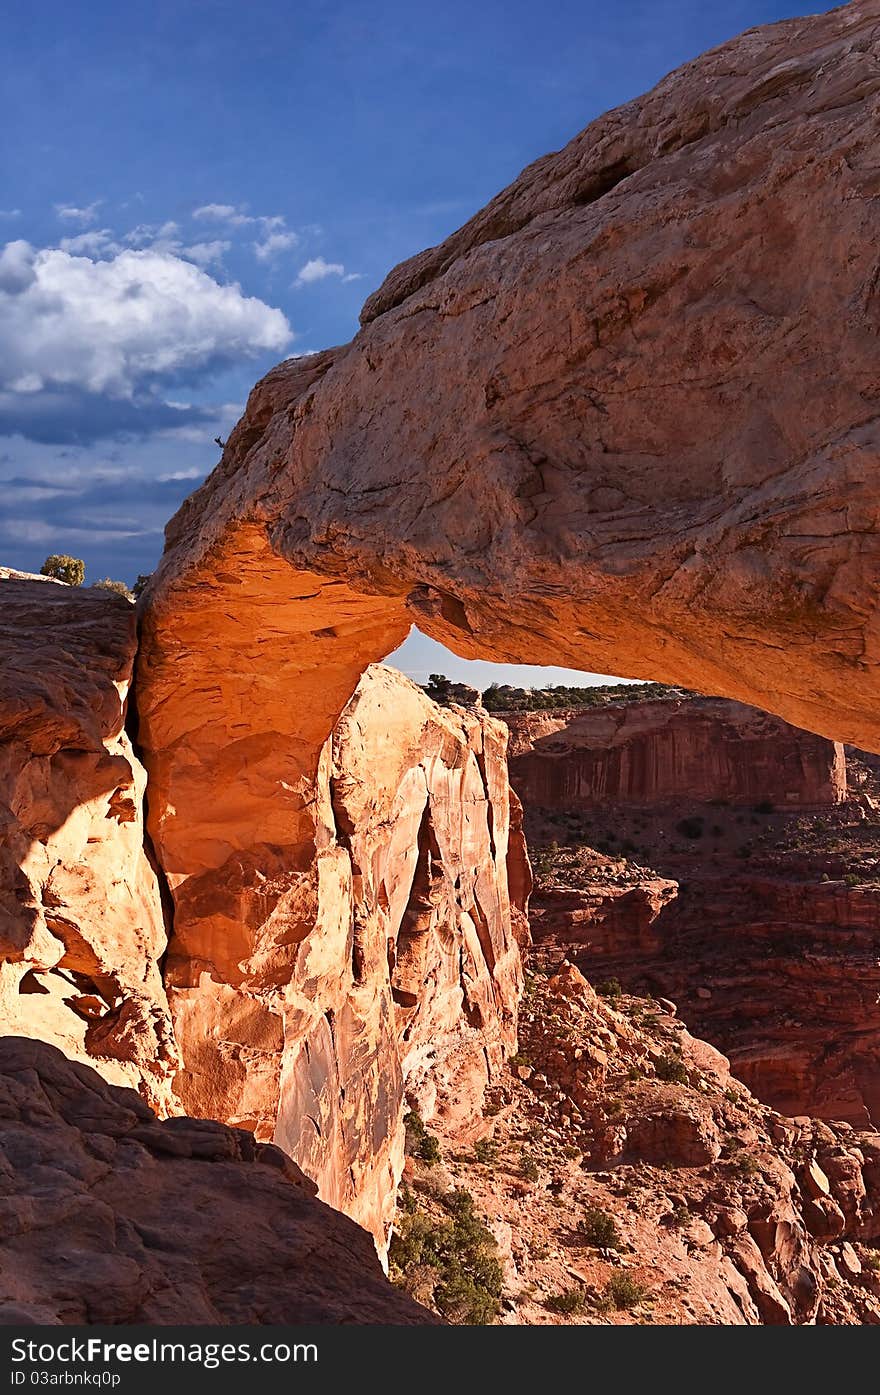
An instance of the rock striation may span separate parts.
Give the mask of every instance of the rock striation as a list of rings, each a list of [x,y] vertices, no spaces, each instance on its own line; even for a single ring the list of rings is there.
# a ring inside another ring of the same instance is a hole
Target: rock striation
[[[165,1112],[174,1107],[170,1082],[179,1060],[158,964],[167,942],[159,884],[144,843],[143,805],[146,776],[124,727],[136,647],[135,612],[129,602],[102,589],[79,589],[6,571],[0,578],[0,1011],[6,1031],[42,1039],[95,1066],[108,1081],[140,1088],[146,1099]]]
[[[622,709],[551,718],[542,713],[512,715],[511,776],[523,799],[540,875],[530,917],[535,941],[565,947],[594,981],[612,979],[675,1001],[690,1027],[725,1050],[737,1074],[762,1098],[787,1114],[846,1120],[857,1127],[880,1124],[880,1013],[880,830],[874,777],[862,758],[850,755],[853,777],[849,795],[839,747],[743,708],[741,725],[717,723],[712,740],[706,738],[707,711],[735,705],[692,699],[673,703],[634,704],[630,721]],[[606,753],[593,748],[601,729],[610,727],[618,740]],[[690,753],[703,750],[704,768],[695,768]],[[651,776],[634,786],[633,771]]]
[[[314,1186],[275,1146],[256,1144],[250,1134],[213,1122],[177,1117],[160,1123],[135,1092],[107,1084],[93,1069],[71,1061],[47,1043],[4,1035],[0,1040],[0,1165],[3,1222],[0,1243],[0,1324],[151,1324],[426,1323],[434,1317],[387,1284],[368,1234],[314,1197]]]
[[[318,1182],[321,1197],[369,1227],[385,1251],[403,1159],[404,1096],[428,1119],[436,1115],[464,1120],[478,1115],[485,1087],[514,1046],[521,970],[515,927],[525,927],[524,900],[511,904],[509,885],[523,898],[529,870],[521,835],[510,840],[510,796],[505,763],[506,728],[484,714],[437,706],[399,673],[376,666],[367,670],[323,752],[313,797],[317,848],[314,864],[299,869],[288,845],[265,841],[257,855],[231,857],[223,872],[177,882],[174,928],[165,976],[184,1064],[175,1084],[187,1113],[221,1118],[278,1143]],[[253,803],[254,835],[267,832],[286,791],[266,780],[263,806]],[[203,828],[190,830],[197,845]]]
[[[659,701],[627,702],[570,711],[537,711],[509,714],[511,773],[519,797],[527,806],[573,810],[621,804],[724,800],[733,804],[773,803],[788,807],[840,804],[846,797],[846,765],[842,745],[796,728],[762,711],[721,698],[685,698]]]

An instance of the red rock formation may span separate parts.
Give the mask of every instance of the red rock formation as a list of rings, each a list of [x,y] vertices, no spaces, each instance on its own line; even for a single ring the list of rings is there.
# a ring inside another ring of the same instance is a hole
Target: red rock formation
[[[0,1242],[0,1324],[151,1324],[426,1323],[436,1319],[386,1283],[369,1237],[352,1222],[313,1198],[314,1187],[278,1149],[255,1143],[249,1134],[216,1123],[179,1117],[160,1123],[135,1093],[106,1085],[92,1070],[71,1062],[46,1043],[7,1036],[0,1040],[0,1168],[3,1214]]]
[[[815,805],[840,754],[828,743],[769,719],[757,723],[761,739],[750,740],[751,718],[740,727],[719,726],[714,743],[706,741],[706,709],[730,706],[696,699],[676,703],[636,704],[632,723],[609,711],[573,715],[570,727],[546,737],[535,733],[565,720],[538,713],[513,716],[511,775],[525,801],[528,823],[538,845],[564,840],[554,853],[538,852],[539,888],[531,908],[534,940],[572,948],[589,976],[647,988],[676,1002],[691,1027],[727,1052],[736,1071],[760,1096],[785,1113],[844,1119],[858,1126],[880,1123],[880,888],[880,825],[864,780],[850,800],[805,812],[791,800],[774,810],[772,797],[792,793]],[[631,781],[614,782],[637,764],[627,744],[607,761],[592,747],[603,725],[623,733],[634,728],[633,745],[645,769],[658,769],[673,724],[677,759],[666,762],[653,805],[643,787],[636,802]],[[717,783],[695,776],[690,753],[703,749]],[[766,800],[747,813],[729,806],[732,799],[761,790]],[[627,852],[634,861],[593,852],[594,844]],[[793,791],[791,771],[807,770],[813,777]],[[740,728],[747,734],[738,749],[730,734]],[[570,774],[573,761],[583,773],[581,782]],[[841,793],[841,779],[831,784],[831,796]],[[595,799],[586,778],[596,779]]]
[[[521,908],[509,904],[507,865],[521,896],[528,876],[521,835],[510,846],[505,727],[485,716],[438,707],[402,675],[374,666],[364,676],[325,750],[313,798],[318,853],[313,868],[297,869],[289,847],[266,840],[257,855],[230,858],[224,875],[177,883],[178,904],[165,974],[184,1063],[176,1084],[186,1112],[231,1121],[279,1143],[318,1181],[322,1198],[361,1221],[385,1248],[403,1156],[404,1090],[424,1114],[466,1118],[478,1113],[486,1083],[513,1045],[522,970],[510,923],[524,920]],[[275,798],[284,803],[285,790],[266,780],[263,807],[255,796],[246,814],[266,817],[254,831],[273,828]],[[285,753],[279,743],[271,754],[280,765]]]
[[[143,800],[146,778],[123,726],[136,645],[134,608],[105,589],[79,589],[7,572],[0,579],[0,1008],[5,1030],[54,1042],[69,1055],[94,1065],[110,1082],[136,1086],[150,1102],[165,1110],[174,1107],[169,1084],[178,1061],[158,965],[166,940],[158,883],[143,847]]]
[[[802,725],[868,746],[880,743],[875,577],[880,554],[873,421],[878,409],[873,198],[876,191],[877,0],[750,33],[698,59],[533,166],[448,242],[395,271],[365,311],[365,327],[350,346],[279,365],[256,388],[215,472],[169,525],[166,554],[144,600],[139,699],[153,838],[175,898],[178,956],[226,986],[232,1015],[245,983],[247,1006],[228,1053],[243,1082],[235,1115],[258,1116],[282,1048],[275,999],[288,991],[293,944],[310,954],[319,905],[346,903],[346,849],[328,843],[319,763],[327,740],[364,667],[400,642],[412,621],[465,655],[551,663],[668,680],[756,702]],[[326,1027],[317,1054],[327,1060]]]
[[[598,997],[576,968],[539,946],[522,1006],[520,1055],[506,1079],[493,1089],[493,1112],[466,1136],[440,1126],[441,1167],[424,1168],[408,1158],[409,1207],[401,1222],[405,1240],[407,1223],[448,1222],[442,1186],[466,1188],[499,1240],[506,1271],[504,1324],[630,1323],[722,1325],[880,1323],[880,1280],[874,1268],[880,1229],[880,1134],[815,1121],[782,1119],[732,1077],[725,1057],[691,1035],[679,1019],[653,1000]],[[416,1262],[404,1275],[414,1294],[434,1297],[431,1271]],[[624,1280],[631,1284],[618,1307],[608,1285]]]
[[[254,788],[234,762],[247,749],[268,780],[282,684],[300,755],[284,760],[295,813],[297,779],[314,780],[319,751],[365,664],[389,651],[413,621],[466,656],[556,664],[666,680],[752,702],[804,727],[868,746],[880,744],[875,580],[880,556],[873,419],[877,416],[875,227],[878,0],[862,0],[831,13],[751,31],[684,66],[643,97],[599,119],[558,152],[536,162],[457,234],[396,270],[366,307],[363,329],[350,346],[281,365],[257,386],[215,472],[172,521],[165,558],[148,594],[143,671],[148,757],[160,796],[154,826],[169,863],[213,874],[237,846],[227,800],[240,808]],[[217,813],[188,853],[174,829],[204,824],[207,807]],[[169,752],[186,732],[189,758],[173,767]],[[280,635],[296,642],[278,668]]]
[[[511,732],[511,773],[520,799],[530,807],[573,810],[623,804],[657,804],[667,801],[710,801],[719,797],[732,804],[765,801],[789,807],[835,804],[846,798],[846,767],[842,745],[793,727],[769,714],[720,698],[687,698],[657,701],[612,703],[601,707],[561,711],[536,711],[511,714],[505,719]]]

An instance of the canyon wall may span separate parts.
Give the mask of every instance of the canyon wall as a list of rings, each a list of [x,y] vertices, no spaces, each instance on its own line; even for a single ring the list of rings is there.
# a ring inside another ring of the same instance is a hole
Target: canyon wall
[[[536,942],[562,945],[596,982],[612,978],[673,1000],[692,1031],[723,1048],[736,1074],[760,1097],[785,1114],[847,1121],[857,1127],[877,1127],[880,1114],[880,886],[852,887],[843,882],[787,876],[779,869],[744,871],[741,864],[674,868],[682,882],[664,879],[665,895],[658,901],[656,876],[634,870],[609,875],[607,867],[563,871],[538,895],[531,923]]]
[[[511,714],[511,779],[523,800],[541,874],[531,913],[534,940],[570,952],[593,981],[614,979],[675,1001],[692,1029],[725,1050],[736,1073],[760,1096],[785,1113],[842,1119],[860,1127],[880,1123],[880,825],[870,769],[861,761],[849,797],[841,747],[734,703],[695,699],[610,705],[595,712]]]
[[[846,767],[842,745],[793,727],[778,718],[736,702],[713,698],[687,698],[657,701],[612,703],[600,707],[566,711],[539,711],[511,714],[505,718],[511,733],[511,774],[521,801],[530,806],[566,809],[592,808],[620,803],[654,804],[668,800],[718,800],[749,805],[763,800],[788,807],[835,804],[846,798]]]
[[[165,1112],[174,1105],[171,1084],[178,1057],[158,964],[167,940],[158,881],[144,846],[143,805],[146,777],[124,727],[137,640],[134,607],[106,590],[73,588],[4,570],[0,580],[0,1011],[5,1031],[50,1041],[72,1058],[93,1064],[109,1082],[138,1087],[148,1101]]]

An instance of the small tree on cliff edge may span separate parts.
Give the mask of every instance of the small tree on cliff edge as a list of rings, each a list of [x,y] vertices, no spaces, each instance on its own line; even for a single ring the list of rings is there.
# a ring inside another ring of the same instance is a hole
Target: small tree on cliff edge
[[[39,572],[45,576],[51,577],[71,586],[82,586],[85,576],[85,565],[83,561],[66,554],[54,554],[47,557]]]
[[[452,682],[444,674],[432,673],[429,677],[429,682],[424,687],[424,691],[435,701],[442,703],[448,701]]]

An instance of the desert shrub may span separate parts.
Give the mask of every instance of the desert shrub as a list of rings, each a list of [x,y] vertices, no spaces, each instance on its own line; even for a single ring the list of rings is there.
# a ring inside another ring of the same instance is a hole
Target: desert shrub
[[[733,1161],[732,1165],[737,1175],[745,1179],[755,1176],[761,1172],[761,1168],[759,1162],[753,1157],[746,1153],[740,1153]]]
[[[103,589],[119,595],[130,601],[134,599],[133,593],[129,589],[123,581],[109,578],[105,578],[94,583],[95,587],[99,589]]]
[[[586,1296],[582,1287],[575,1286],[549,1296],[546,1301],[546,1307],[552,1312],[562,1315],[572,1315],[583,1311],[586,1304]]]
[[[605,1290],[605,1295],[610,1305],[619,1310],[629,1309],[635,1307],[649,1295],[646,1287],[634,1279],[627,1272],[618,1270],[610,1278]]]
[[[704,820],[699,814],[681,819],[676,825],[676,831],[686,838],[693,840],[703,837],[704,827]]]
[[[686,1068],[681,1060],[671,1053],[666,1053],[655,1063],[655,1073],[660,1080],[672,1083],[688,1084],[688,1074]]]
[[[85,578],[85,566],[84,561],[66,554],[53,554],[48,556],[40,569],[40,574],[53,578],[71,586],[81,586]]]
[[[132,593],[136,600],[142,594],[151,578],[151,574],[139,574],[132,588]]]
[[[577,1228],[589,1244],[598,1248],[619,1249],[622,1242],[615,1218],[610,1214],[598,1208],[590,1208],[578,1223]]]
[[[438,1220],[422,1212],[403,1214],[399,1231],[393,1236],[389,1252],[392,1279],[400,1287],[406,1287],[408,1272],[426,1265],[435,1271],[433,1301],[439,1312],[451,1322],[464,1325],[491,1323],[499,1312],[503,1275],[494,1238],[476,1211],[470,1192],[457,1190],[441,1200],[447,1215]]]
[[[844,881],[848,887],[854,887],[859,885],[859,876],[853,872],[845,874]]]
[[[540,1177],[540,1169],[537,1162],[532,1155],[523,1149],[520,1159],[520,1169],[525,1179],[536,1183]]]
[[[862,1262],[866,1268],[873,1272],[880,1271],[880,1254],[876,1251],[870,1251],[862,1256]]]
[[[496,1161],[498,1154],[498,1144],[493,1140],[489,1138],[481,1138],[475,1143],[473,1152],[475,1160],[480,1163],[490,1163]]]
[[[613,999],[617,999],[623,995],[623,987],[615,977],[596,985],[596,990],[601,996]]]
[[[406,1151],[412,1156],[419,1159],[427,1165],[432,1166],[441,1159],[441,1152],[438,1139],[427,1130],[420,1116],[416,1110],[410,1110],[404,1118],[406,1133]]]

